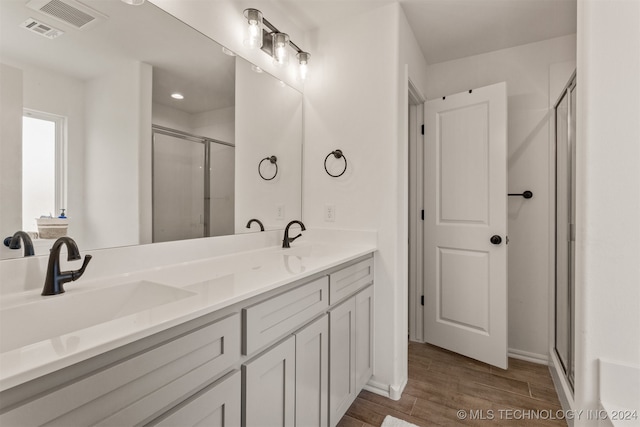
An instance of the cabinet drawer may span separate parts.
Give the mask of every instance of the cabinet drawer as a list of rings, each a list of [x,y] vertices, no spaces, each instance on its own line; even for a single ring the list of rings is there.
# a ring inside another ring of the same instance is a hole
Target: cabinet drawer
[[[243,336],[243,354],[248,355],[262,348],[288,333],[294,330],[323,311],[328,307],[328,277],[325,276],[314,281],[245,308],[242,310],[245,330]]]
[[[203,387],[240,358],[240,315],[234,314],[206,325],[194,331],[170,340],[158,346],[18,407],[0,416],[0,425],[41,425],[46,423],[63,426],[76,425],[134,425],[148,422],[179,403],[186,397]]]
[[[149,424],[154,426],[169,427],[174,426],[185,427],[198,425],[203,426],[238,427],[241,422],[241,372],[236,370],[216,382],[174,409],[169,414]]]
[[[373,265],[373,257],[367,259],[340,270],[330,275],[330,296],[329,294],[330,304],[332,305],[353,294],[362,288],[372,283],[374,278]]]

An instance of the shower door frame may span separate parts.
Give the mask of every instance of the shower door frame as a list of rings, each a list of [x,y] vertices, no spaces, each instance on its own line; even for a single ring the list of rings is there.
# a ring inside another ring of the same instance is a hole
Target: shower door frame
[[[574,71],[554,104],[554,128],[555,162],[555,222],[554,245],[555,249],[554,282],[554,344],[553,349],[572,392],[574,391],[575,343],[575,247],[571,246],[575,244],[575,158],[576,144],[575,135],[572,129],[573,121],[572,116],[575,106],[572,100],[572,94],[576,89],[576,71]],[[569,209],[567,215],[569,220],[568,227],[569,239],[567,243],[567,260],[562,260],[567,263],[567,280],[568,322],[567,329],[569,342],[567,346],[568,350],[567,360],[563,359],[558,350],[557,332],[558,320],[558,222],[558,178],[559,166],[557,153],[560,148],[558,144],[558,124],[557,109],[566,96],[567,102],[567,136],[566,144],[563,148],[567,150],[567,196]]]
[[[207,137],[196,135],[183,131],[159,125],[152,124],[152,151],[151,155],[152,193],[152,242],[156,243],[155,228],[156,215],[154,207],[155,165],[155,134],[157,133],[191,142],[204,144],[204,191],[203,198],[204,202],[203,223],[203,237],[209,237],[211,228],[210,219],[211,212],[210,208],[211,192],[210,184],[211,174],[211,144],[215,143],[235,148],[235,144]]]

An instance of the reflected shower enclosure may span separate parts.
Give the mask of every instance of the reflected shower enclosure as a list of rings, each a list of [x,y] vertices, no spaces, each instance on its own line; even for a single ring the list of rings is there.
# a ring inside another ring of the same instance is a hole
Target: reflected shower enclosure
[[[234,234],[234,224],[235,148],[232,144],[205,137],[197,136],[165,127],[153,126],[153,242],[160,242]]]

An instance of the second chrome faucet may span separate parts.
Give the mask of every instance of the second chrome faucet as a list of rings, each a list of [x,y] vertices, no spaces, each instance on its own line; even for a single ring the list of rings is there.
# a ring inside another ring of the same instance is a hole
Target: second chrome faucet
[[[289,222],[286,227],[284,233],[282,248],[290,248],[290,242],[291,242],[302,236],[302,234],[301,233],[294,237],[289,237],[289,230],[292,225],[297,224],[301,227],[301,231],[305,231],[306,229],[303,223],[302,222],[297,220],[292,220],[294,221]]]

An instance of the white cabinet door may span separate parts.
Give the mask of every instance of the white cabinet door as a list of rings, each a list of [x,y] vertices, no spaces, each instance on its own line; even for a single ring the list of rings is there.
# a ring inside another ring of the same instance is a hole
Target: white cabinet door
[[[206,426],[211,427],[235,427],[240,425],[241,419],[241,375],[239,371],[234,371],[216,382],[183,403],[171,413],[157,422],[152,422],[151,425],[166,427]]]
[[[356,391],[359,392],[367,384],[373,373],[373,353],[372,349],[373,337],[373,285],[356,294],[356,322],[355,343],[356,363],[355,361],[356,377]]]
[[[329,393],[329,416],[330,426],[335,426],[340,420],[356,397],[355,344],[355,317],[356,299],[352,297],[336,307],[329,312],[329,362],[330,366]]]
[[[326,314],[295,333],[296,341],[296,426],[303,427],[326,427],[328,414],[328,317]]]
[[[242,365],[243,377],[243,387],[245,399],[243,403],[243,419],[242,426],[247,427],[289,427],[293,427],[295,420],[295,337],[292,335],[284,341],[271,348],[257,357]]]

